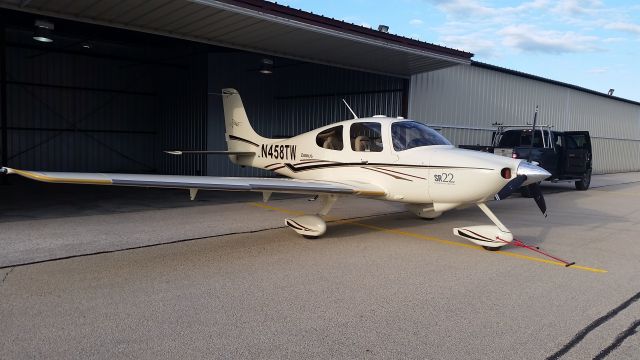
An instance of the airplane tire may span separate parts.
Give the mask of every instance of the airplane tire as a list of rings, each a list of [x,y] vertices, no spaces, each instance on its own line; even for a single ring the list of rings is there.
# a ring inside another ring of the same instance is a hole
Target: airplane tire
[[[588,189],[590,185],[591,177],[591,170],[588,170],[582,179],[575,182],[575,186],[577,190],[582,191],[584,191]]]
[[[306,235],[302,235],[305,239],[314,240],[319,239],[319,236]]]
[[[500,250],[501,247],[495,247],[483,246],[484,249],[490,251],[496,251]]]

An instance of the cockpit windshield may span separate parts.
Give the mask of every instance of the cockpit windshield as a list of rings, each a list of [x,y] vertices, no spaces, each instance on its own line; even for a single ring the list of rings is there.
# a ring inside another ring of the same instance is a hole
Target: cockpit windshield
[[[401,121],[393,123],[391,127],[393,147],[395,151],[401,151],[410,149],[416,147],[436,145],[452,145],[446,138],[436,131],[421,123],[413,121]]]

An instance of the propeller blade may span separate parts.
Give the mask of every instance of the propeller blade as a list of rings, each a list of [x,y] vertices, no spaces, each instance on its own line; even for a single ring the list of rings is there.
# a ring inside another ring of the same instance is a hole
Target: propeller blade
[[[533,183],[528,186],[531,194],[533,196],[534,200],[545,217],[547,216],[546,211],[547,209],[545,200],[538,183]]]
[[[522,184],[526,181],[527,177],[526,175],[518,175],[513,179],[508,182],[495,196],[495,200],[500,200],[504,199],[508,197],[516,190],[520,188]]]

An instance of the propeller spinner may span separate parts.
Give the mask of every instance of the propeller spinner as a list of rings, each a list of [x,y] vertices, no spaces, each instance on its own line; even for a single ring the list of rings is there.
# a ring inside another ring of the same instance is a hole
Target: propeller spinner
[[[509,181],[495,196],[495,200],[501,200],[507,198],[516,190],[523,186],[527,186],[533,196],[534,200],[541,211],[546,216],[546,203],[540,189],[539,182],[552,175],[549,172],[542,168],[525,161],[522,161],[519,165],[516,172],[516,177]]]

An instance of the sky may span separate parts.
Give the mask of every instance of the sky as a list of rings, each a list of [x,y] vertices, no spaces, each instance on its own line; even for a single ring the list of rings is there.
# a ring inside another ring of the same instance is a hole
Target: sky
[[[527,1],[505,0],[397,0],[393,1],[375,0],[278,0],[280,4],[376,29],[381,24],[388,25],[391,33],[431,43],[474,53],[474,60],[564,82],[605,93],[610,89],[615,89],[613,95],[640,102],[640,1],[623,0],[615,1],[593,0],[533,0]]]

